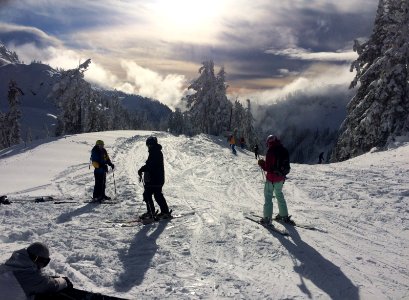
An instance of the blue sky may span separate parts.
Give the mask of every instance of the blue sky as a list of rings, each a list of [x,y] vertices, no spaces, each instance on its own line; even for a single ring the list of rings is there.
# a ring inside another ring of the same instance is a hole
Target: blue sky
[[[49,63],[52,67],[74,68],[81,61],[91,57],[93,63],[86,75],[88,79],[105,86],[158,99],[173,108],[177,106],[189,81],[195,78],[202,61],[213,59],[217,68],[224,65],[231,97],[250,98],[259,103],[269,103],[282,95],[298,89],[318,88],[324,89],[334,84],[343,84],[347,87],[353,76],[349,71],[350,62],[357,56],[352,51],[353,39],[365,39],[370,35],[374,21],[378,0],[279,0],[132,0],[92,0],[74,1],[52,0],[0,0],[0,40],[27,63],[34,59]]]

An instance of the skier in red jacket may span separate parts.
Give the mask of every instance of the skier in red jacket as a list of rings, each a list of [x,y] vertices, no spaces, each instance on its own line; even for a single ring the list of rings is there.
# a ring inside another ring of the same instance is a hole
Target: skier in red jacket
[[[263,212],[263,217],[260,221],[261,223],[266,225],[271,224],[273,212],[273,206],[272,199],[275,194],[278,204],[279,214],[276,215],[275,220],[287,223],[292,223],[292,221],[288,215],[287,205],[282,190],[286,177],[278,173],[276,167],[276,163],[278,150],[283,147],[279,139],[273,135],[269,135],[266,141],[266,144],[268,148],[265,161],[262,159],[258,160],[258,164],[266,173],[266,180],[264,188],[264,196],[265,200]]]

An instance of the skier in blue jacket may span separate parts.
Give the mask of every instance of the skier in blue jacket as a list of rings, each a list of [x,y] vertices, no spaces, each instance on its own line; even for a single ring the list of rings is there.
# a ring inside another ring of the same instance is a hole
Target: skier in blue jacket
[[[94,167],[94,172],[95,182],[93,194],[93,200],[100,202],[104,200],[108,200],[112,199],[105,194],[106,182],[106,174],[108,171],[108,166],[110,166],[113,170],[115,166],[111,161],[105,148],[104,147],[104,142],[101,140],[97,140],[96,143],[91,152],[91,160]]]

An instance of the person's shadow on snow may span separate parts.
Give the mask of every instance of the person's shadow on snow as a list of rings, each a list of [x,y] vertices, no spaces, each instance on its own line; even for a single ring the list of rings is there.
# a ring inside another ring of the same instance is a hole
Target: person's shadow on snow
[[[299,274],[301,283],[298,286],[303,293],[310,299],[315,298],[311,293],[304,281],[304,277],[308,279],[317,287],[327,294],[332,299],[345,300],[343,299],[355,300],[359,300],[359,288],[353,284],[351,280],[342,272],[340,268],[333,263],[322,256],[319,252],[309,245],[301,240],[300,236],[295,228],[289,225],[286,227],[290,234],[292,239],[282,238],[280,240],[283,245],[289,252],[292,256],[294,263],[294,271]]]
[[[63,223],[71,221],[73,217],[75,217],[84,214],[89,213],[94,209],[96,204],[92,203],[88,203],[88,204],[78,208],[73,211],[67,212],[62,214],[56,219],[56,223]]]
[[[127,292],[133,287],[142,283],[146,272],[150,269],[152,259],[157,251],[158,247],[156,240],[166,227],[167,222],[163,220],[158,223],[143,226],[138,233],[137,233],[128,250],[124,249],[120,249],[119,257],[124,267],[123,272],[118,277],[114,284],[115,290],[119,292]],[[157,226],[151,234],[148,233],[153,229],[153,226]]]

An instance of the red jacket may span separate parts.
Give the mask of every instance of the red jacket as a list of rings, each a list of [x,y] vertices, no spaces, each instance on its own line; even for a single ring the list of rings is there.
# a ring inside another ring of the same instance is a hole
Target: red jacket
[[[267,151],[266,156],[266,160],[264,161],[259,161],[259,164],[262,169],[267,172],[266,177],[267,180],[273,183],[285,181],[285,177],[284,176],[280,176],[274,173],[273,170],[276,158],[275,157],[274,151],[277,146],[281,145],[280,141],[276,141],[271,145]]]

